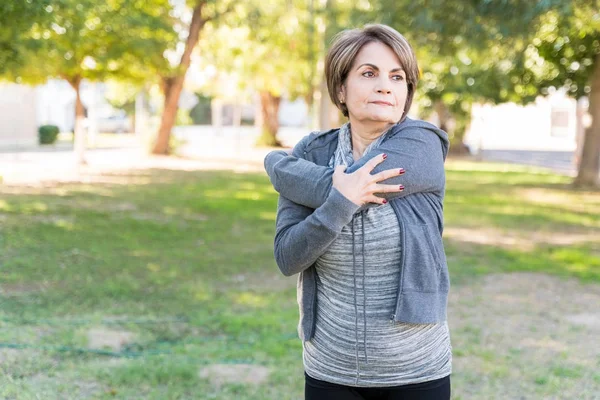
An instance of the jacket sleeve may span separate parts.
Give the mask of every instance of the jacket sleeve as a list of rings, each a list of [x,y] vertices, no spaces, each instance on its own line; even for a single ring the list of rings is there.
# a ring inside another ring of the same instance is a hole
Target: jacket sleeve
[[[353,203],[334,188],[327,197],[323,204],[314,210],[305,206],[297,204],[281,195],[279,199],[276,222],[276,232],[274,242],[274,253],[277,265],[285,276],[290,276],[300,272],[311,266],[326,250],[342,231],[343,227],[349,223],[359,206]]]
[[[264,167],[275,190],[282,195],[296,203],[315,209],[322,205],[328,197],[332,187],[332,181],[333,169],[323,166],[319,166],[311,162],[304,159],[304,151],[309,137],[307,136],[296,145],[293,150],[290,156],[285,151],[279,150],[273,151],[267,154],[264,160]]]
[[[435,132],[418,129],[412,129],[399,132],[385,141],[378,147],[368,152],[347,169],[345,173],[352,173],[361,167],[372,158],[381,153],[389,155],[385,161],[377,165],[371,173],[374,174],[390,168],[404,168],[406,173],[388,179],[379,183],[388,184],[403,184],[405,188],[402,192],[384,193],[378,193],[378,196],[388,199],[403,197],[418,192],[432,192],[441,197],[445,186],[444,155],[441,141]],[[304,148],[304,143],[300,142],[294,149],[292,155],[288,155],[283,151],[275,151],[268,154],[265,159],[265,168],[274,187],[280,194],[297,203],[313,208],[318,208],[324,202],[332,188],[332,177],[334,170],[328,167],[317,165],[300,157]],[[357,210],[378,205],[370,202]]]

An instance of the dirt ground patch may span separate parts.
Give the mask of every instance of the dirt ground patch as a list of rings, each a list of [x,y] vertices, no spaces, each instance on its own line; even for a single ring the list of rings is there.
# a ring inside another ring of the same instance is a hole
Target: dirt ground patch
[[[51,287],[51,283],[47,282],[33,282],[29,283],[22,283],[2,284],[0,287],[0,297],[12,297],[27,296],[39,293],[43,293]]]
[[[20,351],[16,349],[6,348],[0,348],[0,365],[7,365],[17,360],[20,355]]]
[[[463,398],[509,399],[538,399],[542,398],[571,399],[597,399],[600,392],[600,306],[600,284],[583,284],[574,279],[568,279],[533,273],[507,273],[489,275],[474,283],[452,288],[449,301],[449,323],[452,336],[454,377]],[[505,383],[502,388],[496,386],[501,382]]]
[[[200,378],[205,378],[210,380],[212,384],[218,387],[224,384],[230,383],[241,384],[254,384],[256,385],[264,383],[268,377],[270,372],[269,368],[260,365],[244,364],[213,364],[200,369],[199,374]]]
[[[113,330],[102,328],[95,328],[88,331],[88,347],[95,349],[103,349],[108,348],[116,352],[121,351],[123,347],[132,342],[134,338],[134,334],[130,332],[117,330]]]

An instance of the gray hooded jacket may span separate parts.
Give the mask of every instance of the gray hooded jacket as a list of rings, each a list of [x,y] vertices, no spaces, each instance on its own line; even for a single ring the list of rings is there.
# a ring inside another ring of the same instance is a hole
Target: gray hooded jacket
[[[403,184],[405,188],[403,192],[386,194],[399,221],[402,253],[395,314],[389,316],[391,320],[412,323],[437,323],[446,320],[447,297],[450,284],[445,254],[442,241],[443,221],[443,201],[445,190],[444,163],[449,145],[447,133],[426,122],[407,118],[392,128],[382,143],[348,168],[345,173],[352,173],[378,154],[387,153],[387,159],[375,167],[373,174],[392,168],[404,168],[407,173],[381,182],[387,184]],[[361,208],[346,198],[332,186],[333,169],[326,166],[337,146],[339,128],[328,131],[312,133],[301,140],[295,147],[291,156],[283,151],[270,152],[265,159],[265,168],[275,189],[280,193],[277,216],[275,240],[275,259],[282,273],[288,277],[299,272],[297,292],[300,309],[299,335],[302,340],[310,340],[314,332],[316,293],[316,276],[314,264]],[[372,204],[361,207],[377,206]]]

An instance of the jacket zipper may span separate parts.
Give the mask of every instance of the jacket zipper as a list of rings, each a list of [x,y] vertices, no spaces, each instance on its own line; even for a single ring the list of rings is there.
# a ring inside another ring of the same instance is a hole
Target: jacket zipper
[[[395,313],[391,315],[390,319],[390,323],[394,323],[396,318],[399,307],[398,303],[403,287],[403,276],[405,260],[405,236],[404,221],[401,216],[394,202],[390,202],[399,222],[400,232],[401,252],[401,256],[399,277],[398,290],[396,295],[395,308],[396,306]]]
[[[312,313],[312,318],[311,331],[309,337],[312,338],[314,334],[316,323],[316,309],[317,287],[317,273],[315,265],[316,263],[311,267],[313,268],[314,282],[315,285],[314,290],[314,294],[312,297],[312,307],[311,305]]]

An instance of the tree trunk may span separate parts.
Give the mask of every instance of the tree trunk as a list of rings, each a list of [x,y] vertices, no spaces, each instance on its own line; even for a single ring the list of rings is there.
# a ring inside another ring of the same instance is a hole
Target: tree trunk
[[[434,101],[434,109],[438,118],[440,130],[441,129],[448,133],[450,144],[450,152],[454,155],[465,155],[469,154],[468,148],[464,145],[463,140],[466,129],[466,120],[461,120],[462,115],[453,115],[447,105],[440,99]]]
[[[261,91],[260,93],[262,116],[262,120],[261,135],[258,140],[257,144],[267,146],[281,146],[281,143],[277,139],[277,134],[279,126],[278,115],[281,98],[274,95],[267,91]]]
[[[450,133],[449,130],[450,129],[449,124],[451,118],[451,114],[448,108],[440,98],[434,102],[434,108],[436,113],[438,117],[439,124],[439,128],[445,131],[445,132]]]
[[[579,168],[583,146],[583,139],[585,135],[585,127],[583,121],[585,115],[587,111],[582,105],[581,99],[576,99],[576,136],[575,134],[576,147],[574,159],[574,165],[577,170],[579,170]]]
[[[170,150],[169,142],[170,142],[171,131],[175,123],[178,109],[178,104],[186,73],[190,65],[192,52],[199,40],[200,32],[207,20],[202,12],[208,0],[198,0],[194,8],[188,36],[185,47],[176,75],[167,77],[162,77],[164,100],[164,107],[156,142],[151,153],[164,155],[169,154]]]
[[[95,148],[97,144],[98,134],[98,118],[96,96],[97,88],[95,82],[90,82],[91,95],[89,98],[87,113],[87,129],[85,135],[87,139],[86,141],[90,148]]]
[[[585,133],[578,174],[573,183],[577,187],[596,187],[600,186],[600,89],[600,54],[595,57],[594,69],[591,79],[591,90],[589,98],[589,112],[593,121]]]
[[[86,143],[84,120],[85,122],[85,109],[81,100],[80,91],[80,87],[82,78],[79,76],[65,78],[76,92],[75,113],[74,136],[74,149],[76,157],[76,163],[79,165],[83,165],[87,163],[85,159],[85,149]]]

